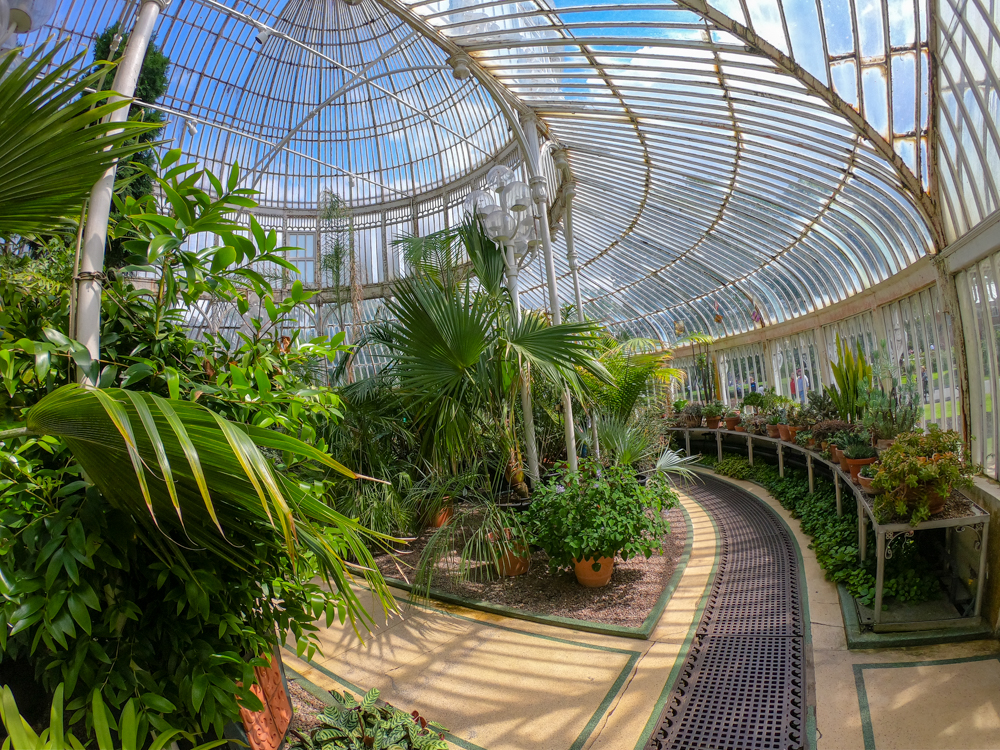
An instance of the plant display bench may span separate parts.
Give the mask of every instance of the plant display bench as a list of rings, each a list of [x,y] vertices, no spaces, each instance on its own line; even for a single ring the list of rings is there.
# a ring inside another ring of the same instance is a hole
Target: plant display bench
[[[878,633],[928,630],[981,625],[981,606],[986,572],[989,513],[968,499],[955,510],[950,502],[945,511],[946,517],[930,519],[913,526],[906,522],[881,524],[877,521],[873,506],[873,497],[857,490],[859,554],[862,560],[866,559],[868,524],[869,520],[876,536],[876,588],[873,611],[856,603],[860,623]],[[945,548],[951,580],[946,598],[919,605],[894,607],[893,613],[882,610],[885,561],[892,556],[892,541],[901,536],[911,537],[917,533],[943,528],[947,531]],[[968,559],[961,554],[958,535],[972,535],[971,548],[978,558],[978,568],[973,575],[958,575],[959,570],[973,572]],[[959,579],[972,582],[969,587]]]

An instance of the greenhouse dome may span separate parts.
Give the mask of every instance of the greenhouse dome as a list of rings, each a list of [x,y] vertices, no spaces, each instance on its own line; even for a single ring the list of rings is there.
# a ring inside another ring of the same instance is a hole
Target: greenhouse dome
[[[210,743],[235,726],[250,746],[533,748],[1000,748],[1000,412],[1000,0],[0,0],[0,686],[19,701],[62,702],[86,747],[157,747],[154,734]],[[126,669],[108,649],[129,638],[135,661]],[[32,667],[38,677],[19,693],[11,676]],[[0,714],[18,749],[16,721]]]

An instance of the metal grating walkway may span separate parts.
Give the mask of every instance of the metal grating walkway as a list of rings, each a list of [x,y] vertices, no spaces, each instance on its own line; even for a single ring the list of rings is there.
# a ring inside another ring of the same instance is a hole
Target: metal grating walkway
[[[799,750],[804,747],[805,666],[803,612],[801,607],[800,572],[794,542],[776,515],[758,499],[735,487],[702,474],[702,482],[685,487],[685,492],[705,508],[718,525],[720,555],[716,576],[692,646],[657,729],[645,747],[650,750]]]

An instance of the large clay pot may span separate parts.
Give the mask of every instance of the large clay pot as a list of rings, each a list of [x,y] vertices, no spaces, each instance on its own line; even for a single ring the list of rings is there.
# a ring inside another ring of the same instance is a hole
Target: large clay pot
[[[721,417],[706,417],[706,425],[708,429],[718,429],[721,421]]]
[[[946,493],[940,493],[931,491],[925,486],[919,486],[916,488],[907,488],[904,494],[908,505],[912,507],[917,505],[921,500],[927,499],[931,515],[935,515],[942,512],[950,494],[950,490]]]
[[[737,416],[733,417],[726,417],[725,420],[726,428],[729,430],[734,430],[741,421],[741,417]]]
[[[845,472],[849,471],[848,460],[843,450],[838,450],[838,458],[840,465],[841,470]]]
[[[701,426],[702,422],[702,418],[697,416],[689,415],[685,415],[684,420],[686,427],[691,428],[696,428]]]
[[[497,565],[498,574],[503,577],[513,577],[525,574],[529,571],[530,565],[530,558],[527,549],[522,545],[515,545],[510,549],[498,556]]]
[[[789,426],[784,424],[777,425],[780,438],[784,441],[789,441]]]
[[[794,443],[796,439],[796,436],[800,428],[789,425],[788,428],[789,437],[788,441]]]
[[[578,582],[585,587],[603,587],[609,582],[613,571],[614,558],[600,557],[596,562],[599,567],[597,571],[592,570],[595,563],[592,557],[580,562],[574,558],[574,569]]]
[[[851,476],[853,482],[858,483],[859,477],[859,473],[862,467],[876,462],[878,458],[872,457],[873,458],[857,459],[853,459],[847,458],[846,460]]]
[[[862,490],[868,494],[876,494],[872,486],[873,479],[871,478],[859,475],[858,478],[859,485],[861,486]]]
[[[778,438],[780,435],[779,425],[773,425],[770,424],[766,425],[767,436],[773,438]]]
[[[450,503],[437,511],[433,517],[432,517],[430,525],[435,528],[439,528],[448,524],[452,518],[454,512],[453,507]]]

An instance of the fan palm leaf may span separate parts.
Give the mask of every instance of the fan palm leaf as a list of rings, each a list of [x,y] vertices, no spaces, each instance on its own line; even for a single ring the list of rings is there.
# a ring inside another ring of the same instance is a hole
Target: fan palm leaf
[[[0,207],[0,236],[31,234],[51,229],[63,216],[78,212],[82,201],[99,178],[118,159],[149,147],[148,143],[128,142],[139,134],[155,129],[155,125],[136,122],[115,123],[103,120],[110,113],[129,104],[128,100],[106,101],[108,92],[87,92],[96,87],[105,69],[82,75],[75,72],[83,53],[59,65],[52,64],[61,49],[59,45],[47,52],[39,50],[22,60],[11,51],[0,53]]]
[[[367,615],[351,588],[346,568],[358,568],[385,605],[392,600],[364,542],[365,538],[384,544],[389,540],[333,510],[308,487],[273,469],[259,448],[286,451],[321,464],[351,478],[358,476],[319,450],[285,434],[228,421],[198,404],[164,399],[152,394],[116,389],[99,390],[71,384],[54,391],[28,411],[25,425],[30,434],[57,436],[65,442],[89,478],[109,502],[181,545],[194,544],[252,572],[260,567],[253,547],[258,543],[283,550],[296,562],[304,550],[312,554],[323,576],[344,595],[352,620]]]

